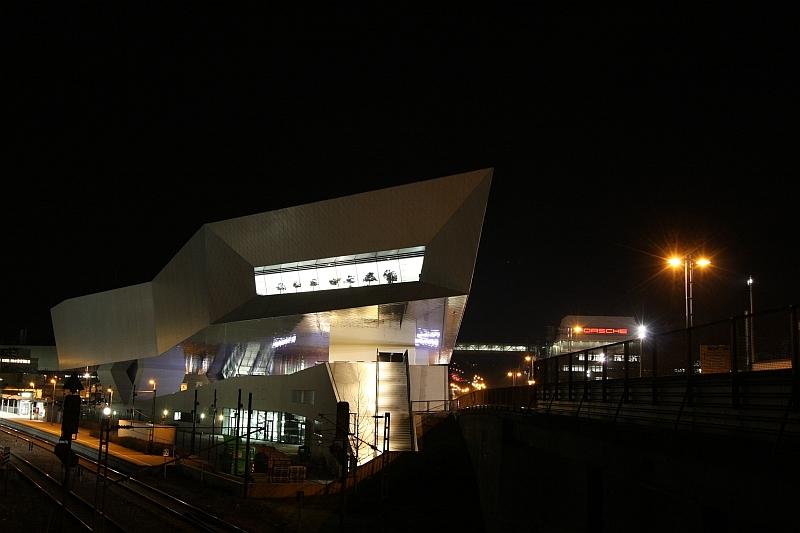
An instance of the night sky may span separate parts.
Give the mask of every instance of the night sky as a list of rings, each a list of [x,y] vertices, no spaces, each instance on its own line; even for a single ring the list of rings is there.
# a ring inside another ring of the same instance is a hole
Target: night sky
[[[15,343],[25,328],[29,345],[53,343],[49,309],[63,299],[151,280],[203,223],[486,167],[496,169],[473,284],[459,340],[533,342],[566,314],[634,315],[658,329],[683,325],[683,278],[662,270],[670,249],[708,252],[715,268],[696,277],[696,323],[744,312],[746,277],[753,274],[757,309],[799,303],[796,173],[796,121],[788,115],[796,89],[790,82],[796,67],[787,32],[758,16],[669,12],[557,11],[536,7],[403,7],[387,12],[348,6],[302,14],[177,2],[167,5],[97,5],[5,8],[2,38],[4,57],[2,221],[2,314],[0,342]]]

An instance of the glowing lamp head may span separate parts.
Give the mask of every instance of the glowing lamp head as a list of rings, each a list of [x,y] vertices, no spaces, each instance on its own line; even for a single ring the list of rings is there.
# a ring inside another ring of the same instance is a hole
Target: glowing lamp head
[[[205,419],[205,415],[206,417],[205,413],[201,413],[200,416],[201,420]]]
[[[682,265],[683,263],[682,259],[678,257],[674,256],[669,258],[667,262],[670,267],[676,268]]]
[[[509,371],[508,373],[507,371],[507,376],[510,377],[514,376],[513,375],[513,373]]]
[[[156,383],[154,379],[150,379],[149,382],[149,384],[155,386]]]
[[[112,393],[113,391],[110,387],[109,389],[108,387],[107,392]]]
[[[104,416],[110,416],[112,411],[110,407],[106,406],[102,411]]]
[[[705,258],[699,258],[696,263],[699,267],[703,268],[708,266],[712,263],[709,259]]]
[[[56,379],[51,379],[50,382],[51,384],[55,384],[57,382]]]
[[[168,415],[169,411],[166,409],[163,410],[163,415],[166,416]]]
[[[752,277],[749,277],[747,281],[747,285],[751,287],[754,282],[754,281]]]
[[[583,332],[583,328],[580,326],[574,326],[573,328],[573,332],[577,334],[579,334]]]
[[[525,357],[525,361],[528,362],[532,361],[531,360],[531,356],[530,355],[526,355]]]
[[[639,325],[637,329],[637,336],[639,339],[643,339],[647,336],[648,330],[647,332],[647,327],[644,325]]]
[[[34,382],[30,382],[29,384],[32,389],[35,385],[35,383]]]

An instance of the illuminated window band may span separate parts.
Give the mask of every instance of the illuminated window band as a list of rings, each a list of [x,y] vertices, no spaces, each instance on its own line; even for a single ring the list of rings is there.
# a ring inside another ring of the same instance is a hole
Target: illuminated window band
[[[383,251],[259,267],[254,268],[256,291],[258,295],[273,295],[349,288],[419,281],[424,260],[425,246]]]
[[[513,352],[522,351],[531,351],[528,346],[520,345],[491,344],[458,343],[454,349],[458,351],[491,351],[498,352],[509,351]]]

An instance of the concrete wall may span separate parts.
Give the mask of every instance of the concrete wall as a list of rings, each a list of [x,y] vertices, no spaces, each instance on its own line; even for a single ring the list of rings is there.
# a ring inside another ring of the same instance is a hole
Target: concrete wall
[[[246,376],[217,381],[197,388],[199,406],[197,411],[208,413],[213,402],[215,389],[217,393],[217,410],[220,415],[223,408],[236,408],[238,389],[242,388],[242,408],[247,409],[248,392],[253,394],[253,409],[258,410],[287,412],[313,419],[322,413],[335,419],[336,407],[336,398],[326,364],[321,364],[293,374],[277,376]],[[171,417],[174,411],[191,412],[194,398],[194,389],[156,397],[156,413],[161,413],[164,409],[168,409]],[[292,390],[315,390],[315,401],[314,405],[294,403],[292,397]],[[152,406],[152,398],[145,399],[135,404],[146,413],[150,413]]]
[[[413,365],[409,367],[409,374],[411,390],[410,395],[412,402],[425,401],[447,400],[449,396],[448,377],[448,365],[428,366]],[[413,409],[417,410],[419,406],[415,404]]]
[[[557,532],[615,531],[619,532],[796,531],[795,503],[800,495],[797,484],[796,448],[787,449],[784,456],[776,454],[773,440],[750,440],[739,435],[704,435],[699,433],[626,426],[571,417],[483,410],[460,412],[457,417],[480,488],[482,514],[488,532],[526,531]]]

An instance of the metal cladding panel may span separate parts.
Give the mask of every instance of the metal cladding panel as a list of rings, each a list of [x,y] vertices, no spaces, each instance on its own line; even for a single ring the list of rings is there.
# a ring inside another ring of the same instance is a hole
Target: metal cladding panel
[[[206,268],[208,288],[209,321],[214,322],[225,315],[236,309],[256,295],[253,271],[254,266],[246,261],[234,251],[212,231],[205,229],[206,247]]]
[[[260,266],[424,245],[431,241],[440,229],[474,191],[491,176],[492,169],[485,169],[371,192],[213,223],[207,225],[245,259],[255,266]]]
[[[480,182],[440,229],[434,237],[426,243],[427,245],[421,280],[438,286],[448,288],[459,294],[469,294],[475,265],[491,180],[491,173]]]
[[[186,244],[157,276],[153,282],[153,289],[155,308],[157,347],[157,353],[163,353],[184,339],[210,324],[208,285],[206,274],[206,251],[205,228],[201,228]]]
[[[75,368],[89,364],[101,364],[144,356],[158,355],[154,334],[155,328],[153,290],[151,282],[67,300],[50,309],[59,358],[59,369]]]

